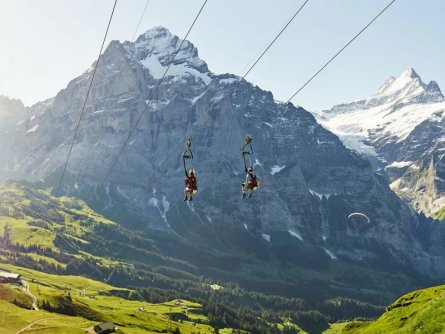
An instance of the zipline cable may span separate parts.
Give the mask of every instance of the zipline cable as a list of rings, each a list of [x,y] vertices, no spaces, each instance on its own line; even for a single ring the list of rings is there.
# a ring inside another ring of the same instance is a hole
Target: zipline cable
[[[99,53],[88,88],[87,92],[80,115],[79,119],[76,126],[73,138],[71,144],[70,148],[63,170],[59,183],[56,189],[56,196],[59,193],[63,180],[67,167],[74,145],[80,125],[82,119],[84,115],[86,106],[91,90],[92,86],[95,76],[100,60],[103,49],[109,30],[116,6],[118,0],[115,0],[111,14],[108,23]]]
[[[135,37],[139,29],[141,23],[145,15],[147,9],[150,2],[150,0],[147,0],[145,4],[144,8],[141,15],[140,16],[139,20],[132,37],[131,41],[134,43],[135,41]]]
[[[327,62],[310,78],[285,102],[288,103],[302,90],[321,72],[344,50],[360,35],[375,21],[397,0],[392,0],[389,4],[374,17],[362,30],[358,33],[344,46]]]
[[[242,77],[244,79],[251,71],[257,64],[272,46],[281,35],[287,28],[294,19],[300,12],[302,10],[309,0],[305,0],[305,1],[294,14],[278,34],[266,48],[258,58],[253,64]]]
[[[254,62],[242,77],[242,79],[246,79],[245,78],[257,64],[272,46],[295,18],[304,7],[307,3],[310,0],[305,0],[304,2],[299,8],[292,16],[287,22],[277,35],[275,37],[261,53],[257,59],[257,56],[246,65],[243,69],[247,67],[253,60]],[[210,84],[207,90],[208,91],[210,87]],[[235,89],[235,87],[232,92],[232,94]],[[185,167],[185,163],[184,161],[184,165]]]
[[[301,11],[305,6],[309,0],[307,0],[303,2],[303,3],[292,16],[283,27],[280,31],[275,37],[268,45],[265,49],[249,68],[244,75],[241,76],[241,74],[238,76],[242,79],[237,81],[233,86],[221,100],[220,104],[222,107],[222,105],[236,90],[241,81],[247,77],[247,76],[253,69],[268,51],[288,27],[295,18]],[[250,60],[248,64],[252,63],[251,62]],[[247,67],[246,65],[244,68]]]
[[[196,22],[203,10],[208,0],[205,0],[198,13],[194,19],[178,49],[175,52],[173,57],[153,93],[151,99],[147,103],[145,108],[142,112],[137,121],[135,125],[132,129],[128,137],[116,158],[115,159],[111,167],[106,175],[102,181],[104,183],[117,161],[120,155],[121,155],[129,141],[129,140],[137,127],[139,122],[141,121],[142,117],[148,108],[149,103],[152,100],[171,66],[182,47],[189,34],[194,26]],[[112,255],[115,257],[119,254],[124,250],[126,246],[125,246]],[[114,268],[109,276],[109,279],[114,273],[116,268]],[[67,266],[74,262],[73,259]],[[124,205],[119,209],[122,210]],[[96,250],[94,247],[92,251]],[[99,272],[95,267],[94,269]]]
[[[147,9],[149,4],[150,0],[147,0],[145,6],[141,15],[138,23],[135,30],[133,35],[132,38],[133,43],[134,41],[134,40],[140,25]]]
[[[125,141],[118,154],[114,160],[110,168],[105,175],[101,183],[105,183],[106,180],[116,164],[119,158],[124,151],[128,144],[133,134],[136,130],[138,126],[149,106],[151,101],[152,101],[169,70],[175,59],[182,47],[188,36],[195,24],[203,10],[208,0],[205,0],[194,20],[188,30],[185,36],[177,50],[175,52],[171,61],[170,61],[168,66],[153,92],[145,107],[139,116],[135,124],[131,130],[130,133]]]
[[[341,50],[315,75],[304,85],[306,85],[325,67],[339,54],[350,44],[374,21],[396,0],[394,0],[381,12],[358,34]],[[132,130],[124,145],[118,155],[109,171],[104,179],[105,180],[113,168],[117,160],[124,149],[136,128],[143,115],[148,107],[148,102],[146,107],[143,111],[137,122],[135,128],[134,126]],[[250,71],[254,68],[259,61],[276,40],[279,36],[277,36],[267,48],[249,69],[243,77],[244,79],[248,75]],[[161,80],[163,80],[170,66],[174,59],[173,59],[163,76]],[[125,248],[121,248],[118,252],[112,255],[117,256]],[[282,33],[289,24],[287,24],[284,29],[280,31],[279,35],[283,34]],[[109,277],[111,277],[115,271],[115,269],[113,269]],[[180,47],[175,54],[175,58],[179,51],[181,47]],[[288,101],[289,102],[298,92],[292,96]],[[157,90],[160,86],[160,82],[156,88]],[[197,18],[196,17],[192,25],[196,22]],[[199,15],[203,8],[202,7],[198,15]],[[304,6],[307,1],[302,5]],[[203,7],[207,1],[206,0]],[[190,27],[189,33],[191,29]],[[186,36],[187,38],[188,32]]]

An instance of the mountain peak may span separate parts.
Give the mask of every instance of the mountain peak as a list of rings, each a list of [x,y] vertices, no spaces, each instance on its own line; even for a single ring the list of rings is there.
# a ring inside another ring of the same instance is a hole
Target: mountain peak
[[[438,85],[435,81],[432,81],[428,84],[424,83],[418,74],[413,68],[409,68],[401,73],[399,77],[390,77],[376,93],[374,96],[367,100],[367,104],[373,106],[380,102],[389,103],[406,104],[406,101],[410,101],[414,103],[437,102],[441,102],[444,98]]]
[[[128,43],[127,45],[136,59],[144,63],[150,68],[149,64],[156,63],[154,67],[159,67],[158,62],[163,66],[165,66],[169,64],[175,54],[174,64],[183,64],[189,67],[196,69],[200,72],[209,72],[205,62],[199,58],[197,49],[192,43],[187,40],[183,41],[177,36],[173,34],[166,27],[158,26],[150,29],[140,35],[134,43]],[[176,55],[176,52],[180,46],[182,47]]]
[[[433,80],[427,85],[426,90],[427,92],[431,94],[435,94],[439,95],[443,97],[442,93],[439,86],[436,81],[433,81]]]
[[[411,91],[419,89],[424,89],[426,85],[425,85],[420,77],[413,68],[409,68],[401,73],[401,75],[397,77],[390,77],[377,92],[375,95],[377,96],[398,94],[398,92],[407,90]]]
[[[400,78],[420,79],[420,77],[417,73],[413,68],[409,68],[403,72],[402,73],[399,77]]]
[[[146,40],[156,38],[172,39],[172,35],[169,29],[166,28],[161,26],[157,26],[148,30],[142,34],[137,38],[136,43],[139,43]]]
[[[25,109],[25,107],[22,101],[18,99],[9,98],[8,96],[0,95],[0,118],[2,115],[11,114],[15,114],[23,112]]]

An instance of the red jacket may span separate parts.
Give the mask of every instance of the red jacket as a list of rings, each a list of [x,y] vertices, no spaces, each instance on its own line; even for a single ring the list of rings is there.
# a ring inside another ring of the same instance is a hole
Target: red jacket
[[[190,188],[191,189],[196,189],[197,182],[196,177],[192,176],[190,177],[186,177],[185,179],[185,183],[186,187]]]

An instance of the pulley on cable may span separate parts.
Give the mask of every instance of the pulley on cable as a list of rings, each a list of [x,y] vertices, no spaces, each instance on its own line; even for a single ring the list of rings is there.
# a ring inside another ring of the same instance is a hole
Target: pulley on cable
[[[197,187],[197,182],[196,173],[193,167],[193,154],[191,149],[192,147],[192,140],[193,139],[189,138],[186,143],[183,153],[182,158],[183,156],[183,163],[185,175],[185,182],[184,201],[193,201],[193,194],[196,194],[198,190]]]
[[[242,183],[242,198],[248,197],[249,198],[252,196],[253,192],[259,188],[261,183],[260,179],[254,172],[251,160],[251,156],[253,155],[253,150],[252,145],[253,139],[251,135],[246,135],[244,143],[240,150],[242,155],[244,164],[245,172],[247,173],[246,177],[245,182]]]

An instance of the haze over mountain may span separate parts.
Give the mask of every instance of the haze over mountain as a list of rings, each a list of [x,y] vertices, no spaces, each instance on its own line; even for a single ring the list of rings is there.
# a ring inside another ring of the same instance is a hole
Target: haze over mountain
[[[315,280],[313,272],[327,272],[337,285],[326,284],[326,289],[343,290],[342,284],[355,287],[365,278],[374,289],[382,284],[377,276],[369,278],[369,269],[391,275],[402,273],[414,281],[420,278],[436,279],[445,277],[444,241],[436,224],[418,225],[418,220],[407,205],[392,192],[384,178],[374,172],[370,162],[344,146],[338,137],[318,124],[313,115],[302,108],[275,102],[272,94],[231,74],[216,75],[210,71],[193,44],[185,42],[158,91],[154,90],[181,41],[164,28],[158,27],[145,32],[134,43],[113,41],[103,54],[62,187],[63,194],[83,199],[96,210],[126,227],[149,234],[162,253],[192,262],[214,275],[222,269],[232,271],[228,278],[241,281],[249,274],[262,281],[286,278],[286,283],[295,286]],[[54,97],[26,109],[19,120],[14,120],[4,143],[5,161],[0,164],[2,178],[43,181],[45,186],[57,186],[92,73],[91,68],[72,81]],[[252,162],[264,185],[251,199],[240,200],[240,189],[244,168],[239,149],[247,132],[253,135],[254,156]],[[184,174],[181,155],[186,138],[194,138],[194,166],[197,170],[199,192],[192,203],[182,202]],[[135,134],[104,185],[102,180],[129,134],[139,115],[148,106]],[[419,79],[409,92],[419,90],[417,104],[425,95],[438,103],[441,95],[433,84],[425,86]],[[284,266],[283,272],[253,266],[252,256],[267,262],[269,256]],[[369,105],[387,102],[399,92],[385,87]],[[370,219],[370,224],[356,225],[347,217],[354,212],[365,213]],[[353,265],[366,271],[356,273],[343,268]],[[301,276],[292,271],[296,267],[312,272]],[[410,100],[396,100],[401,111]],[[388,147],[399,143],[394,139],[387,142]]]
[[[345,145],[366,155],[377,158],[388,174],[392,183],[391,187],[401,196],[407,199],[414,208],[429,215],[434,214],[445,206],[443,170],[444,132],[443,134],[444,122],[445,99],[435,80],[425,84],[420,77],[412,68],[403,72],[398,78],[390,77],[378,91],[370,98],[350,103],[335,106],[330,110],[324,111],[316,114],[320,122],[335,133],[340,136]]]

